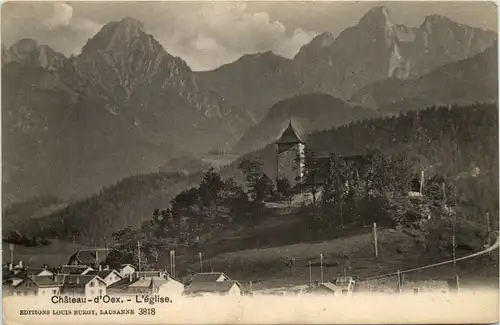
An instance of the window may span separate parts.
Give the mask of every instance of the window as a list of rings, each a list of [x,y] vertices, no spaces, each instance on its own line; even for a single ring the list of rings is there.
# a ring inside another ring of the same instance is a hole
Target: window
[[[94,287],[94,282],[92,282],[94,281],[90,282],[90,287]]]
[[[52,292],[54,295],[57,294],[57,289],[53,289]]]
[[[413,288],[413,291],[414,295],[418,295],[420,291],[420,288]]]
[[[99,289],[99,295],[101,295],[102,297],[103,291],[102,289],[101,289]]]

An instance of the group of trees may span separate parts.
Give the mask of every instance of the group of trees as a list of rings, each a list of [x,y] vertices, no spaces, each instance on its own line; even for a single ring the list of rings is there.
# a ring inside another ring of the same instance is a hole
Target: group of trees
[[[423,180],[424,184],[422,196],[413,197],[408,194],[412,191],[420,192],[420,182],[421,162],[410,159],[404,155],[387,155],[378,150],[372,150],[363,156],[343,157],[332,154],[326,158],[317,159],[313,152],[308,150],[305,161],[306,171],[306,176],[302,185],[313,195],[313,203],[308,207],[311,217],[311,228],[323,231],[348,224],[368,224],[375,221],[392,225],[405,225],[427,219],[432,215],[439,216],[451,211],[456,202],[456,189],[451,179],[439,174],[426,175]]]
[[[144,265],[157,263],[161,253],[174,248],[196,247],[201,238],[207,238],[226,226],[234,223],[241,224],[256,222],[262,208],[262,201],[274,194],[273,184],[261,170],[261,165],[255,160],[243,160],[239,167],[245,176],[246,182],[243,186],[236,183],[233,178],[223,180],[220,174],[213,168],[204,173],[198,186],[182,191],[172,199],[168,208],[153,210],[151,219],[143,222],[140,229],[134,230],[130,227],[123,228],[113,233],[113,238],[117,245],[114,252],[110,256],[111,260],[122,263],[137,263],[139,259],[138,241],[141,246],[141,260]]]

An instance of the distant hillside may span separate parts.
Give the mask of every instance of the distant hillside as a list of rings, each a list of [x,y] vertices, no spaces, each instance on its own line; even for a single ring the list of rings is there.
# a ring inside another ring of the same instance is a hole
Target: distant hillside
[[[46,196],[44,197],[36,197],[30,200],[12,204],[4,209],[2,215],[2,229],[4,235],[11,231],[22,228],[33,219],[45,216],[65,206],[65,202],[59,198],[55,197]]]
[[[104,188],[100,192],[85,199],[80,200],[58,211],[52,213],[45,217],[36,219],[21,229],[22,233],[33,234],[41,234],[45,237],[72,240],[73,238],[78,242],[93,245],[104,245],[106,241],[112,243],[112,233],[127,226],[138,227],[142,221],[151,219],[152,211],[156,208],[165,208],[169,206],[171,199],[181,191],[196,185],[200,180],[200,174],[187,175],[180,173],[154,173],[145,175],[139,175],[127,178],[114,185]]]
[[[417,79],[402,80],[395,78],[384,80],[364,87],[354,94],[351,101],[368,106],[382,109],[403,110],[433,105],[472,104],[476,102],[498,101],[498,48],[496,43],[492,47],[473,57],[445,65]]]
[[[319,153],[353,154],[362,153],[371,148],[379,148],[384,152],[400,153],[423,160],[426,166],[457,179],[461,189],[468,201],[466,210],[470,211],[470,219],[484,218],[485,212],[490,212],[492,216],[498,213],[498,113],[496,105],[478,104],[472,106],[445,108],[431,108],[421,111],[413,111],[403,115],[361,121],[345,126],[311,134],[307,137],[308,147]],[[112,232],[127,226],[137,227],[140,222],[151,218],[153,209],[168,207],[172,198],[182,191],[197,185],[201,178],[201,174],[187,175],[156,173],[128,178],[64,209],[47,217],[37,219],[25,231],[33,233],[43,232],[48,237],[71,238],[74,233],[78,241],[88,243],[92,241],[103,244],[104,236],[109,239]],[[221,170],[221,174],[224,178],[235,177],[237,181],[243,181],[236,165],[243,159],[252,158],[260,159],[264,164],[264,170],[271,179],[275,179],[276,166],[275,151],[272,145],[261,150],[248,154]],[[455,144],[458,155],[454,156]]]
[[[299,88],[299,83],[295,72],[292,60],[281,57],[271,52],[248,54],[243,56],[234,62],[222,66],[214,70],[210,71],[196,72],[197,75],[206,86],[211,88],[218,93],[223,95],[225,100],[245,109],[252,117],[252,123],[248,123],[249,126],[261,120],[272,106],[278,102],[293,95]]]
[[[305,135],[316,131],[328,129],[363,119],[377,117],[381,115],[376,111],[360,107],[352,107],[341,100],[327,94],[309,94],[305,95],[300,95],[281,101],[272,107],[264,119],[256,125],[250,128],[237,144],[233,150],[234,152],[243,153],[250,152],[262,148],[268,144],[274,142],[280,135],[286,127],[291,119],[298,131]]]

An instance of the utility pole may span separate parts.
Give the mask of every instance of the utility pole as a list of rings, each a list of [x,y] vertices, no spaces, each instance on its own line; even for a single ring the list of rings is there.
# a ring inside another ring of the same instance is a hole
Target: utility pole
[[[309,285],[312,286],[312,272],[311,265],[311,261],[309,261]]]
[[[137,241],[138,253],[138,267],[140,272],[142,270],[141,265],[141,254],[140,245],[140,241]]]
[[[421,173],[420,188],[420,194],[423,195],[424,181],[424,170],[422,170]]]
[[[375,257],[378,257],[378,246],[377,229],[376,222],[374,222],[373,225],[373,229],[374,245]]]
[[[175,257],[175,250],[172,250],[172,254],[173,270],[173,275],[175,279],[176,277],[176,272]]]
[[[401,275],[400,270],[397,271],[398,283],[398,291],[400,294],[402,290],[402,286]]]
[[[172,248],[169,252],[169,256],[170,258],[169,262],[170,266],[170,274],[173,278],[174,277],[173,272],[173,251]]]
[[[490,235],[491,230],[490,221],[490,215],[488,211],[486,214],[486,217],[487,228],[488,240]]]
[[[321,282],[322,284],[324,280],[323,273],[323,255],[321,252],[320,256],[320,260],[321,276]]]
[[[202,255],[202,254],[200,251],[199,253],[200,269],[201,274],[203,271]]]
[[[108,250],[107,239],[108,238],[104,237],[105,249],[105,261],[107,260],[108,254]]]
[[[10,256],[12,268],[14,265],[14,254],[15,244],[9,244]]]

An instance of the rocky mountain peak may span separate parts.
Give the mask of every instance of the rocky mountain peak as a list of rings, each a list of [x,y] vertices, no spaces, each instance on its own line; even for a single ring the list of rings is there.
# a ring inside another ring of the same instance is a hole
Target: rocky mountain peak
[[[335,38],[332,33],[328,32],[324,32],[315,36],[309,44],[313,44],[320,47],[326,47],[332,44],[335,39]]]
[[[2,64],[12,62],[17,62],[28,66],[41,67],[51,70],[55,70],[61,67],[65,58],[63,54],[57,52],[48,46],[44,45],[38,45],[37,41],[33,39],[21,39],[8,48],[2,45]]]
[[[26,55],[31,53],[37,50],[38,46],[37,41],[33,39],[21,39],[15,43],[10,47],[10,51],[14,53],[18,53],[20,55]]]
[[[385,6],[378,6],[371,8],[360,20],[358,25],[367,26],[390,25],[394,25],[391,21],[389,12]]]
[[[121,20],[108,23],[84,46],[82,53],[96,51],[106,51],[131,49],[138,46],[138,50],[146,51],[150,50],[157,51],[163,51],[162,46],[150,35],[145,32],[144,24],[135,18],[127,17]]]
[[[295,59],[300,60],[301,57],[314,56],[318,56],[320,52],[322,52],[324,48],[331,46],[335,40],[335,38],[332,33],[328,32],[324,32],[315,36],[310,42],[302,46],[298,53],[296,54]]]

